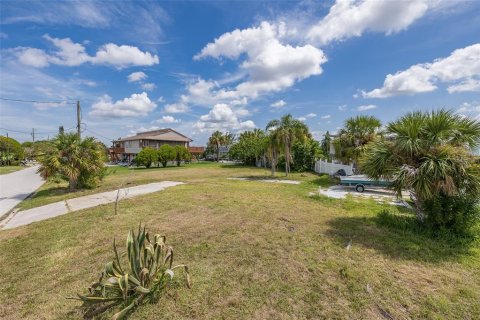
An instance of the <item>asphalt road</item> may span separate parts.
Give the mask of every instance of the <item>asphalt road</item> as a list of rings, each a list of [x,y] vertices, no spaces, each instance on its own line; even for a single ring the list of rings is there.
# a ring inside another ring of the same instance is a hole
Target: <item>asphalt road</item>
[[[41,186],[45,182],[36,172],[39,166],[34,166],[14,172],[8,174],[0,175],[0,217],[6,214],[29,195]]]

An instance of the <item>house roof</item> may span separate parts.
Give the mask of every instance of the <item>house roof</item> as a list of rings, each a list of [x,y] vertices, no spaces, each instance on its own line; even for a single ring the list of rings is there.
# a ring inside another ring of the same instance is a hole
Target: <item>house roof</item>
[[[193,141],[193,140],[182,134],[170,128],[157,130],[141,132],[133,136],[117,140],[118,141],[122,141],[143,140],[147,140],[170,141],[174,141],[189,142]]]
[[[188,151],[192,153],[201,153],[205,152],[205,147],[201,146],[190,146],[189,148],[188,146]]]

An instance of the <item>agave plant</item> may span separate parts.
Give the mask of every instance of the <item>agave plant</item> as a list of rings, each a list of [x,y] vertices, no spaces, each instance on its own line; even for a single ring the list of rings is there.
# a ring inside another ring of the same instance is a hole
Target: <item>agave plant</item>
[[[156,234],[151,238],[149,233],[139,227],[137,235],[131,229],[128,234],[126,244],[127,252],[119,256],[115,240],[113,241],[114,259],[106,264],[99,280],[91,285],[87,295],[78,295],[78,299],[83,301],[90,309],[90,317],[100,313],[117,304],[123,304],[125,307],[113,316],[113,319],[122,319],[126,314],[139,305],[146,299],[151,300],[155,299],[161,291],[165,289],[168,284],[173,278],[176,269],[184,269],[187,287],[191,288],[191,283],[187,264],[173,266],[173,248],[166,245],[166,237]],[[127,262],[126,266],[122,266],[121,259],[126,257]],[[91,307],[96,304],[102,304],[96,308]]]

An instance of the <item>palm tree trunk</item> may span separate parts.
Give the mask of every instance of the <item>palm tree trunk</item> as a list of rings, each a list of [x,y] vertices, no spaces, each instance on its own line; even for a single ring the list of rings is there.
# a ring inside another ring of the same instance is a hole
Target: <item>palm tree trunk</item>
[[[411,192],[410,198],[414,201],[414,205],[413,208],[416,214],[416,217],[419,222],[423,223],[425,219],[425,214],[423,210],[423,200],[418,197],[415,193]]]
[[[289,152],[287,144],[285,147],[285,175],[288,176],[289,170]]]
[[[77,187],[78,181],[76,178],[70,178],[69,181],[69,189],[70,191],[74,191]]]
[[[219,153],[220,153],[219,149],[220,145],[218,143],[217,146],[216,150],[217,152],[216,151],[217,155],[217,159],[216,159],[218,163],[219,161]]]
[[[274,148],[272,151],[272,155],[271,166],[272,176],[275,176],[276,164],[276,151]]]

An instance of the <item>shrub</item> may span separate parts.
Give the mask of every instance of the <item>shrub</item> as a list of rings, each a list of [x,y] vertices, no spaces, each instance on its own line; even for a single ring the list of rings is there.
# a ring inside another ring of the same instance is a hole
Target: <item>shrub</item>
[[[453,233],[454,235],[467,236],[471,235],[471,231],[480,220],[479,199],[468,196],[447,196],[443,194],[439,194],[431,199],[425,201],[424,208],[426,215],[424,223],[437,233]]]
[[[162,167],[166,167],[168,162],[174,160],[176,155],[174,147],[171,146],[167,144],[165,144],[161,146],[157,152],[157,158],[159,162],[164,166]]]
[[[83,301],[88,310],[85,319],[99,314],[120,303],[123,308],[113,316],[113,319],[121,319],[145,300],[152,302],[157,300],[161,292],[165,290],[174,277],[174,270],[179,268],[184,270],[188,288],[192,287],[187,265],[179,265],[173,266],[173,248],[166,245],[166,237],[156,234],[152,237],[147,231],[139,229],[136,236],[132,229],[128,234],[126,244],[126,254],[127,264],[123,266],[120,260],[124,256],[118,253],[115,239],[113,243],[114,259],[106,264],[99,281],[95,282],[88,288],[89,293],[85,295],[77,294],[78,298],[71,298]]]
[[[157,151],[154,149],[150,147],[145,147],[147,148],[142,149],[135,158],[135,162],[137,165],[144,166],[147,168],[151,167],[152,163],[156,162],[158,157],[157,155]]]
[[[313,139],[308,139],[303,142],[299,141],[294,143],[292,148],[293,164],[293,170],[299,172],[311,171],[314,168],[316,159],[320,158],[322,155],[322,151],[319,142]]]
[[[179,166],[180,166],[182,161],[190,160],[191,159],[191,155],[188,150],[188,149],[183,146],[176,145],[174,148],[175,157],[174,157],[178,167]]]
[[[18,163],[24,157],[24,153],[23,149],[18,141],[9,137],[0,136],[0,165],[13,165]]]

